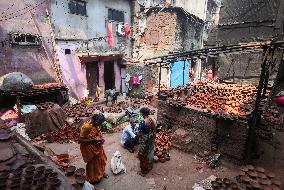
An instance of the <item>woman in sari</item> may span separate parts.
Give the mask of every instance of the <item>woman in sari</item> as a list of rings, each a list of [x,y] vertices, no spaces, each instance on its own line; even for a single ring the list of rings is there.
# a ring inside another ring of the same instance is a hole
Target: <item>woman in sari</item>
[[[80,148],[84,162],[86,163],[86,179],[91,183],[96,183],[100,182],[103,177],[108,177],[105,173],[105,168],[107,161],[107,157],[103,148],[104,139],[103,138],[101,131],[101,125],[104,121],[105,119],[103,115],[101,114],[94,114],[92,118],[92,121],[90,122],[85,123],[81,129],[80,134],[79,142],[80,144]]]
[[[143,119],[140,123],[139,126],[139,132],[138,137],[139,135],[139,140],[138,157],[140,161],[141,175],[144,176],[148,173],[150,172],[153,167],[154,157],[154,152],[155,132],[156,130],[154,121],[153,120],[149,115],[150,115],[150,109],[148,108],[143,108],[139,111],[142,115]]]

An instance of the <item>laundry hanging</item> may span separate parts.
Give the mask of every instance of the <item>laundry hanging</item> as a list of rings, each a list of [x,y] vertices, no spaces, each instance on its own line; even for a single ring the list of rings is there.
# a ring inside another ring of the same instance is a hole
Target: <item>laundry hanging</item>
[[[108,25],[107,29],[108,31],[107,30],[108,34],[108,46],[111,47],[115,45],[115,42],[113,34],[112,26],[112,22],[109,22]]]
[[[128,23],[125,23],[124,27],[125,25],[125,36],[130,36],[131,32],[131,31],[130,27]]]

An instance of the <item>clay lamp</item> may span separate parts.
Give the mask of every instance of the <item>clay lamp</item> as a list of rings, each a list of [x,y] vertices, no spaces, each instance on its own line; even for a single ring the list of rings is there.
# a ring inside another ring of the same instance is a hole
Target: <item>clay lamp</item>
[[[214,189],[218,189],[219,187],[219,186],[218,182],[214,181],[212,181],[211,184],[213,188]]]
[[[267,185],[267,186],[271,184],[271,181],[268,179],[261,179],[260,178],[259,183],[263,185]]]
[[[276,176],[274,173],[270,172],[266,172],[267,177],[271,179],[271,178],[275,178]]]
[[[260,173],[264,173],[265,171],[265,169],[261,167],[256,167],[255,170]]]
[[[46,178],[42,178],[38,180],[37,183],[38,186],[42,186],[46,185],[47,182]]]
[[[267,179],[267,176],[266,175],[262,173],[258,173],[258,178],[261,179]]]
[[[35,169],[35,167],[34,166],[30,166],[25,168],[25,173],[34,173]]]
[[[253,165],[247,165],[246,168],[247,166],[248,170],[253,171],[255,169]]]
[[[270,187],[273,189],[271,190],[280,190],[280,186],[278,186],[274,184],[273,183]]]
[[[280,187],[281,183],[282,182],[278,179],[275,179],[271,180],[272,184],[274,184]]]
[[[253,171],[249,171],[247,172],[250,177],[254,179],[259,175],[256,174],[258,173]]]
[[[242,182],[246,183],[246,184],[250,182],[250,178],[246,175],[244,176],[243,176],[240,178]]]

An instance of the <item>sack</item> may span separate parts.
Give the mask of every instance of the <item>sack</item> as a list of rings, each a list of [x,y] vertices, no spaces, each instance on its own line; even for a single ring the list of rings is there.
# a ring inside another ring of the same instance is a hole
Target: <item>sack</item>
[[[123,163],[122,162],[121,157],[121,153],[118,151],[117,150],[114,154],[114,155],[111,159],[111,171],[116,175],[123,172],[124,173],[126,173],[126,169]]]

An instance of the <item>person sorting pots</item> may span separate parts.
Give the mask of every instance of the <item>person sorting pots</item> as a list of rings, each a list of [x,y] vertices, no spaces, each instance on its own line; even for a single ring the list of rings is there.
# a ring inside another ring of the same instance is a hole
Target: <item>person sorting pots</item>
[[[122,132],[121,139],[121,143],[128,151],[132,153],[134,152],[134,148],[137,143],[137,130],[138,128],[137,123],[135,119],[131,118],[130,120],[130,124],[125,127]]]
[[[144,119],[140,122],[138,131],[139,143],[138,154],[137,156],[140,161],[140,167],[141,171],[140,175],[144,176],[151,171],[153,167],[154,157],[154,148],[155,140],[156,128],[156,124],[154,119],[150,117],[150,109],[148,108],[141,108],[140,112],[143,118]]]
[[[86,180],[93,184],[101,181],[103,177],[107,178],[108,176],[105,172],[105,167],[107,163],[107,157],[104,150],[103,145],[104,141],[103,136],[101,130],[101,125],[105,120],[105,118],[103,114],[94,114],[91,120],[91,121],[85,123],[81,129],[80,133],[80,137],[78,140],[83,159],[86,164]]]

